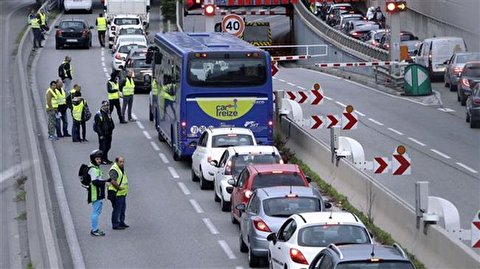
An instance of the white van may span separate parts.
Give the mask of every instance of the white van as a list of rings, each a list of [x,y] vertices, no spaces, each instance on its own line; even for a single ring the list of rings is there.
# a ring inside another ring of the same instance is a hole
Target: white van
[[[465,42],[463,38],[457,37],[438,37],[434,38],[429,38],[424,40],[416,51],[414,52],[415,56],[415,62],[426,67],[430,71],[430,75],[436,76],[443,75],[446,67],[445,61],[449,60],[452,55],[457,52],[466,52],[467,50]]]
[[[88,13],[92,13],[92,0],[64,0],[64,8],[66,12],[68,12],[74,10],[84,10],[88,12]]]

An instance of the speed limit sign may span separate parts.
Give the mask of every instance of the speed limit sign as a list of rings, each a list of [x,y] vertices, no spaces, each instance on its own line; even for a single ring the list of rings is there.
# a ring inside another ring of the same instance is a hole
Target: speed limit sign
[[[229,33],[238,37],[242,35],[245,27],[244,19],[240,16],[235,14],[229,14],[224,17],[222,21],[222,31],[225,32]]]

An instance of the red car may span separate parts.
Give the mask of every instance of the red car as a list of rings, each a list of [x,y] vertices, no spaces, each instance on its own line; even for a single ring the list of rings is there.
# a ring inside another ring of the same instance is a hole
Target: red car
[[[309,186],[311,179],[304,174],[296,164],[256,164],[254,165],[249,165],[243,169],[236,179],[230,179],[229,182],[233,187],[231,190],[231,219],[232,223],[237,223],[240,218],[241,212],[234,207],[239,204],[247,204],[254,190],[258,188],[281,186]]]

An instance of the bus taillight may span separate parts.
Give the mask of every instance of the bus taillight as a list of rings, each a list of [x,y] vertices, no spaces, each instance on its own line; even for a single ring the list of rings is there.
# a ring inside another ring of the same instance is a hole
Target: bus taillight
[[[273,127],[273,122],[271,119],[269,122],[268,120],[268,125],[270,128]]]
[[[208,54],[206,53],[196,53],[195,52],[194,57],[199,58],[207,58]]]
[[[187,124],[186,121],[182,121],[181,123],[181,127],[184,128],[186,128]]]

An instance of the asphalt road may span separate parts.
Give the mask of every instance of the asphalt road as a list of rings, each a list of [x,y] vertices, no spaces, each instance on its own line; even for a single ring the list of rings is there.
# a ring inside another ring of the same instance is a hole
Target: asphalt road
[[[213,201],[213,191],[200,191],[198,184],[190,180],[190,164],[186,162],[174,162],[171,151],[165,144],[158,142],[153,125],[148,120],[148,95],[135,95],[133,111],[139,121],[120,126],[114,112],[116,127],[113,138],[112,149],[109,155],[111,159],[120,154],[126,157],[126,167],[130,183],[130,191],[127,201],[126,222],[132,227],[123,231],[113,231],[110,224],[111,205],[105,200],[100,226],[107,234],[104,238],[94,238],[89,235],[90,213],[91,207],[86,204],[86,194],[79,184],[76,174],[79,165],[88,161],[88,154],[97,147],[97,139],[92,130],[92,119],[87,124],[89,143],[77,144],[66,138],[53,142],[79,242],[88,268],[248,268],[247,256],[239,252],[238,243],[238,227],[230,223],[229,214],[220,211],[219,205]],[[92,111],[97,111],[102,100],[106,99],[106,73],[110,72],[111,55],[107,49],[101,49],[95,32],[93,40],[93,47],[89,50],[77,49],[55,50],[53,37],[48,39],[41,53],[35,73],[41,95],[50,81],[56,78],[57,68],[66,54],[70,55],[75,73],[74,83],[79,83]],[[64,15],[63,18],[80,17],[87,19],[92,25],[96,16],[94,11],[93,15],[86,14]],[[152,33],[160,30],[152,22]],[[152,18],[158,13],[158,9],[154,7]],[[107,172],[108,167],[104,166],[103,171]]]

